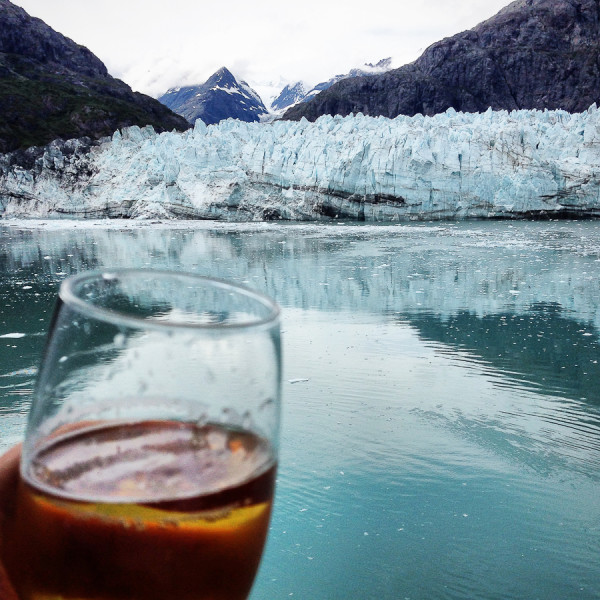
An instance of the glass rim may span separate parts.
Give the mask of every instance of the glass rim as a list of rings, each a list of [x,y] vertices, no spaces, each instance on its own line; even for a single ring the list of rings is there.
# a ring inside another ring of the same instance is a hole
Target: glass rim
[[[119,268],[113,269],[95,269],[70,276],[61,282],[58,295],[63,304],[89,317],[119,326],[129,326],[137,329],[219,331],[230,331],[253,329],[271,326],[278,322],[281,310],[278,304],[267,295],[240,284],[223,279],[183,271],[160,269]],[[76,288],[87,281],[102,279],[110,279],[114,276],[131,276],[140,274],[164,277],[191,279],[204,285],[208,285],[253,299],[259,304],[268,309],[266,316],[233,323],[200,323],[166,320],[156,321],[134,316],[116,310],[104,308],[87,301],[75,292]]]

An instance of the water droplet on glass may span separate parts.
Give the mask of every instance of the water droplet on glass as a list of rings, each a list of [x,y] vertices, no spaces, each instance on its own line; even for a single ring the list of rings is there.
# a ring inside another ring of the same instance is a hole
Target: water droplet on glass
[[[242,426],[246,429],[253,429],[253,420],[250,411],[245,411],[242,416]]]
[[[263,411],[268,410],[272,408],[274,404],[274,400],[271,398],[267,398],[267,399],[263,401],[259,407],[259,411]]]
[[[196,427],[201,428],[207,424],[208,420],[208,415],[204,412],[203,412],[195,419]]]
[[[215,381],[215,376],[213,371],[209,368],[207,368],[205,373],[207,382],[211,383]]]
[[[225,421],[225,423],[236,426],[241,426],[243,420],[240,414],[234,409],[226,407],[222,411]]]
[[[211,450],[218,451],[222,451],[226,449],[227,437],[224,432],[218,431],[211,431],[206,438],[209,446]]]
[[[113,339],[114,345],[118,348],[122,348],[125,346],[126,338],[124,334],[120,333],[115,335]]]

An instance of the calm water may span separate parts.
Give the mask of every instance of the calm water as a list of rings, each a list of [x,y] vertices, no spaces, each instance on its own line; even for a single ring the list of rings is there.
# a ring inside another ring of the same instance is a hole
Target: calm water
[[[427,224],[390,226],[230,225],[209,223],[143,224],[129,222],[40,224],[17,222],[0,225],[0,450],[20,439],[37,366],[58,285],[65,276],[91,267],[144,266],[182,269],[244,282],[275,297],[284,308],[284,421],[281,468],[271,534],[252,600],[581,599],[600,599],[600,222]]]

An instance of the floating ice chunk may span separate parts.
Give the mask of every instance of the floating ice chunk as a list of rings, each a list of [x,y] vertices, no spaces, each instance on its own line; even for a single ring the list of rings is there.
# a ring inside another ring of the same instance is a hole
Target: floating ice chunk
[[[28,367],[21,369],[4,374],[0,374],[0,377],[5,377],[28,376],[35,376],[38,371],[37,367]]]

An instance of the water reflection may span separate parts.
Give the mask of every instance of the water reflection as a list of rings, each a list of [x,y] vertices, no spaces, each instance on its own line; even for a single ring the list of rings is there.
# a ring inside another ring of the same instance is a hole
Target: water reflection
[[[596,223],[522,224],[492,228],[489,224],[473,225],[375,227],[242,225],[238,226],[176,225],[136,225],[71,224],[29,228],[25,224],[0,227],[0,298],[2,302],[2,333],[23,332],[28,336],[19,346],[35,344],[29,336],[44,333],[49,309],[61,278],[85,269],[127,266],[183,269],[243,281],[276,297],[280,304],[291,307],[381,315],[394,321],[410,323],[427,339],[467,350],[503,373],[546,390],[598,402],[594,384],[598,376],[597,350],[600,321],[600,246],[594,237],[600,228]]]
[[[597,386],[600,377],[598,329],[589,322],[578,320],[576,315],[564,311],[559,303],[533,303],[528,311],[517,313],[503,312],[480,316],[464,311],[443,318],[432,314],[412,316],[410,321],[419,331],[423,339],[440,342],[454,349],[461,349],[499,372],[505,380],[515,380],[520,388],[529,386],[542,393],[566,395],[600,406],[600,397]]]
[[[0,445],[7,446],[19,437],[57,286],[66,275],[90,268],[145,267],[180,269],[242,282],[275,297],[284,309],[285,400],[282,466],[272,536],[254,597],[339,598],[599,598],[600,494],[600,222],[500,223],[379,226],[182,223],[48,223],[42,227],[24,222],[0,225]]]

